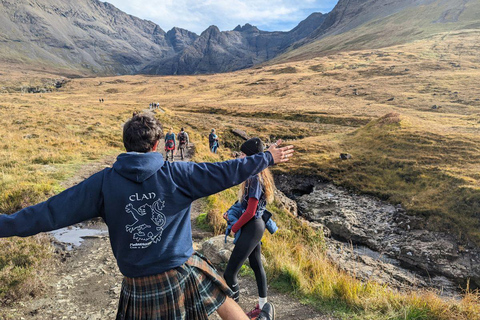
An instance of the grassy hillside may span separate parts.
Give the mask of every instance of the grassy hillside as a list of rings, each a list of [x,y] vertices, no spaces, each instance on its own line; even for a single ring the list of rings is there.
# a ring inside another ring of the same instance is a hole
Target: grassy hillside
[[[480,61],[478,50],[480,32],[470,30],[435,35],[431,39],[384,49],[351,52],[225,74],[204,76],[164,77],[125,76],[121,77],[74,79],[57,91],[34,94],[21,93],[21,86],[47,84],[56,79],[53,75],[24,73],[3,65],[0,77],[0,165],[2,177],[0,185],[0,212],[10,213],[41,200],[61,190],[60,182],[72,175],[83,163],[121,152],[121,126],[134,110],[143,110],[152,102],[159,102],[165,112],[159,112],[157,116],[177,130],[183,125],[194,136],[200,149],[211,128],[217,128],[221,140],[235,144],[231,129],[238,128],[268,140],[282,137],[297,146],[297,157],[287,166],[278,167],[277,172],[315,174],[358,191],[373,194],[394,203],[401,203],[412,213],[424,217],[425,228],[451,230],[464,239],[480,244],[479,223],[480,173],[480,101],[477,95]],[[1,240],[0,255],[9,259],[0,261],[0,297],[14,297],[12,289],[24,283],[39,261],[24,261],[2,251],[18,243],[18,239]],[[373,296],[367,295],[352,295],[352,301],[347,295],[341,297],[355,310]],[[305,291],[315,299],[338,299],[339,295],[319,295],[317,287],[307,285]],[[295,261],[298,248],[292,247],[287,257],[279,257],[278,261]],[[309,231],[305,231],[305,255],[316,252],[311,247]],[[316,272],[306,263],[297,266],[307,269],[285,270],[291,273]],[[348,152],[354,157],[349,161],[339,161],[340,152]],[[270,271],[276,277],[286,276],[279,265]],[[222,149],[223,155],[204,158],[211,161],[228,156],[228,151]],[[35,252],[38,241],[27,240],[31,251]],[[310,281],[307,277],[296,284],[303,288]],[[376,289],[352,286],[373,294]],[[223,210],[220,203],[212,204],[219,213]],[[347,280],[338,283],[350,291]],[[457,319],[469,318],[463,313]],[[285,225],[293,223],[285,217]],[[48,255],[42,252],[37,259]]]
[[[437,0],[430,3],[408,8],[385,18],[373,19],[365,22],[359,26],[346,32],[339,33],[334,29],[311,42],[277,57],[269,63],[274,64],[294,60],[301,60],[312,58],[321,54],[324,55],[347,50],[375,49],[412,42],[418,40],[427,39],[442,32],[454,34],[462,30],[480,30],[480,23],[478,17],[480,13],[480,3],[476,1],[462,1],[458,0],[452,1]]]

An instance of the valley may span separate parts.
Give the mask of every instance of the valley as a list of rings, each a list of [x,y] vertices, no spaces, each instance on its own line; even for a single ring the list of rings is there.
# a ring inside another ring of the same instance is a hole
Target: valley
[[[477,92],[480,63],[478,53],[480,31],[472,29],[439,34],[427,39],[382,49],[342,52],[307,60],[260,66],[231,73],[189,76],[134,76],[67,78],[39,71],[30,72],[3,65],[0,78],[0,166],[2,173],[0,211],[10,213],[62,190],[60,182],[74,175],[80,166],[122,153],[121,128],[132,112],[146,110],[151,102],[160,102],[161,109],[155,111],[167,128],[184,126],[197,144],[198,161],[216,161],[229,158],[242,140],[233,133],[234,129],[244,130],[249,136],[258,136],[268,142],[280,138],[295,145],[297,152],[294,161],[273,171],[277,177],[285,176],[290,181],[305,175],[340,186],[349,192],[374,196],[395,206],[400,205],[412,219],[408,224],[412,233],[424,230],[446,234],[454,240],[450,253],[457,259],[474,259],[462,273],[464,278],[456,285],[478,287],[477,255],[480,239],[478,214],[480,203],[480,138],[479,98]],[[352,288],[327,295],[314,280],[295,274],[316,274],[314,267],[303,262],[290,265],[302,251],[309,262],[323,256],[322,233],[292,221],[283,213],[278,213],[285,230],[277,237],[268,237],[265,241],[267,256],[274,262],[269,272],[271,277],[282,284],[287,274],[293,284],[287,285],[288,290],[300,292],[323,309],[333,300],[344,301],[343,308],[351,305],[364,311],[364,318],[405,311],[409,306],[397,308],[372,301],[373,309],[359,301],[369,296],[368,286],[376,286],[374,277],[351,298],[348,292],[357,286],[350,280]],[[441,309],[446,319],[456,313],[456,319],[476,319],[471,317],[479,307],[472,293],[467,293],[461,303],[430,301]],[[206,152],[206,138],[211,128],[216,128],[221,140],[220,155]],[[411,250],[410,264],[430,272],[423,259],[423,250]],[[332,237],[339,236],[348,241],[368,246],[368,241],[358,241],[354,234],[335,234],[335,228],[331,228]],[[38,295],[27,286],[15,287],[15,282],[3,282],[3,287],[12,286],[24,294]],[[27,262],[29,272],[44,261],[42,257]],[[11,301],[20,296],[3,291],[3,301]],[[281,246],[286,250],[278,257],[268,248]],[[221,234],[222,220],[212,220],[213,228]],[[2,239],[2,248],[11,247],[16,239]],[[219,215],[225,210],[221,200],[212,212]],[[31,94],[21,88],[46,88]],[[305,252],[291,244],[296,241],[305,246]],[[300,239],[294,238],[289,229],[298,230]],[[439,258],[454,261],[440,250]],[[341,161],[340,153],[350,154],[351,158]],[[58,89],[54,85],[60,79],[63,84]]]

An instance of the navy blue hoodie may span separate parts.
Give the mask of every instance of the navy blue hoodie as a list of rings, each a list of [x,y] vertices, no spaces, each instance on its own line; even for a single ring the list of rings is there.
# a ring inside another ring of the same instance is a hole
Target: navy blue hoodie
[[[107,168],[95,174],[86,180],[39,204],[23,209],[13,215],[0,215],[0,237],[21,236],[28,236],[65,227],[95,217],[102,217],[108,226],[112,249],[121,272],[128,277],[137,277],[157,274],[182,265],[193,254],[190,218],[190,207],[193,200],[219,192],[238,184],[273,164],[273,157],[269,152],[257,154],[243,159],[238,159],[215,163],[165,162],[161,154],[154,152],[147,153],[128,153],[120,154],[112,168]]]

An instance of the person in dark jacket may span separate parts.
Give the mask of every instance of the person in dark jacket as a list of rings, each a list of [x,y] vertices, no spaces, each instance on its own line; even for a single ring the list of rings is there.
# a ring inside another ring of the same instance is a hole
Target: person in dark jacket
[[[239,286],[237,276],[241,267],[248,257],[250,265],[254,272],[259,296],[259,301],[255,308],[247,314],[251,318],[257,318],[267,302],[267,281],[265,271],[261,259],[261,239],[264,233],[268,219],[263,219],[266,209],[266,204],[273,201],[275,185],[271,174],[267,168],[252,176],[240,186],[239,201],[243,212],[238,220],[232,226],[231,231],[235,233],[242,232],[235,241],[235,245],[225,270],[224,277],[227,283],[234,293],[233,299],[238,302],[239,296]],[[251,156],[264,153],[264,149],[263,142],[258,138],[251,138],[243,143],[240,148],[242,153],[246,156]],[[229,219],[229,215],[224,215],[224,218]]]
[[[113,167],[104,169],[78,184],[39,204],[25,208],[11,215],[0,214],[0,238],[16,236],[24,237],[58,229],[97,217],[102,217],[108,227],[112,249],[120,270],[124,277],[116,319],[195,319],[208,320],[208,315],[216,311],[224,319],[247,319],[241,308],[230,298],[232,292],[207,260],[193,251],[190,218],[191,203],[196,199],[210,195],[240,183],[271,165],[288,161],[294,152],[291,146],[281,148],[273,147],[265,152],[247,158],[215,163],[168,162],[156,151],[163,132],[161,124],[150,114],[137,114],[127,121],[123,129],[123,140],[126,152],[119,155]]]
[[[181,160],[184,160],[187,146],[188,148],[189,142],[189,138],[188,133],[184,130],[183,126],[177,136],[178,144],[178,149],[180,153]]]

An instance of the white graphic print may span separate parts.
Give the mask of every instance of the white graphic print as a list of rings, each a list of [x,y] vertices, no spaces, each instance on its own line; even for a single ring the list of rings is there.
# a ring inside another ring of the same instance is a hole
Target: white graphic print
[[[165,202],[158,199],[151,205],[145,204],[135,209],[133,205],[130,202],[125,208],[126,212],[131,214],[135,220],[134,223],[126,226],[126,231],[133,234],[133,238],[137,242],[129,244],[131,249],[141,249],[146,248],[153,243],[158,243],[161,239],[162,232],[166,222],[166,217],[161,211],[164,207]]]

